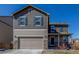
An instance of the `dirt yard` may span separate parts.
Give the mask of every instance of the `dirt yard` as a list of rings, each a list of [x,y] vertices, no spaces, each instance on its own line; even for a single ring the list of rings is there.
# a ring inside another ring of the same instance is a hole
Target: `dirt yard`
[[[12,50],[0,51],[0,54],[79,54],[79,50],[41,50],[33,49],[35,50],[31,49],[21,49],[13,50],[15,49]]]
[[[42,54],[79,54],[79,50],[46,50],[42,52],[44,53]]]

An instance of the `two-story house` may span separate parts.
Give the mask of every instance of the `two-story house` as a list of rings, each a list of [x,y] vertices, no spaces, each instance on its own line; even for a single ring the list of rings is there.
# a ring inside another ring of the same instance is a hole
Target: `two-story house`
[[[49,23],[49,17],[48,13],[47,13],[44,11],[36,7],[30,5],[16,12],[11,16],[4,16],[2,17],[1,15],[0,20],[0,29],[1,27],[0,32],[0,48],[10,48],[12,47],[14,49],[51,49],[58,48],[64,44],[67,48],[67,46],[69,39],[70,35],[71,37],[71,33],[69,33],[68,28],[68,24],[64,23]]]
[[[70,36],[71,38],[71,33],[68,32],[68,24],[64,23],[51,23],[50,22],[49,27],[48,34],[49,32],[48,37],[48,47],[49,49],[58,48],[61,46],[63,46],[63,44],[64,44],[66,48],[69,41]]]
[[[25,7],[25,8],[21,10],[16,12],[16,13],[13,14],[13,48],[16,49],[47,49],[48,47],[48,43],[47,45],[48,41],[48,25],[49,15],[45,12],[37,8],[30,5],[31,6]]]

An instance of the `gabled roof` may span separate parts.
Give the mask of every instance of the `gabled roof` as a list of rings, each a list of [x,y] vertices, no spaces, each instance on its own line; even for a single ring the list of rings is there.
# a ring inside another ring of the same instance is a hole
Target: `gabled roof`
[[[48,15],[48,13],[38,8],[31,5],[28,6],[14,13],[13,16],[14,16],[20,13],[21,12],[26,10],[30,8],[33,8],[39,12],[44,14],[47,15]]]

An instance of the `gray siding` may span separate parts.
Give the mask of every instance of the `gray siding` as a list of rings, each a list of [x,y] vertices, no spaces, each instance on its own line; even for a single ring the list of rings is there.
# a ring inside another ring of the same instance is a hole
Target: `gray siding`
[[[0,17],[0,43],[9,43],[7,44],[11,43],[11,42],[13,39],[13,34],[12,21],[13,20],[12,17],[10,17],[4,16],[5,17],[1,16],[3,17]],[[11,23],[10,24],[10,22],[11,22]]]
[[[0,22],[2,22],[11,27],[13,26],[13,16],[0,16]]]
[[[18,18],[13,20],[14,26],[13,24],[15,30],[16,29],[48,29],[48,16],[45,15],[35,10],[32,10],[31,13],[29,12],[23,16],[26,16],[28,20],[28,25],[23,27],[22,27],[18,25],[18,19],[17,21]],[[43,18],[43,26],[36,26],[32,25],[34,24],[34,16],[42,16]],[[20,16],[19,15],[19,17],[20,17]]]

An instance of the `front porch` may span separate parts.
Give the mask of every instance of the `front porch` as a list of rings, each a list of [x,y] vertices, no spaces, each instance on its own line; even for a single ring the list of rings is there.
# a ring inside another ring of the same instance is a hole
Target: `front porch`
[[[69,34],[65,34],[57,33],[49,33],[48,38],[48,49],[66,49],[68,47],[69,39],[70,38]]]

